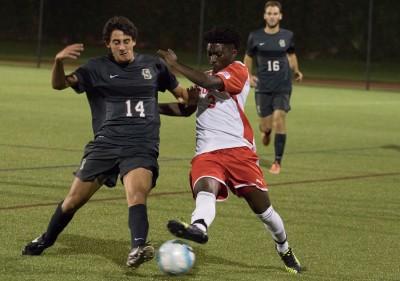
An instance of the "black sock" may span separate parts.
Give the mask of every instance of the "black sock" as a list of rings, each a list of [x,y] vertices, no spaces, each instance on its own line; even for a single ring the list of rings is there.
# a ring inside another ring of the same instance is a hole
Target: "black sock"
[[[53,245],[56,240],[58,236],[68,224],[71,220],[73,217],[75,212],[69,213],[63,213],[61,207],[61,206],[63,202],[60,202],[57,207],[54,213],[49,222],[45,236],[45,240],[48,244]]]
[[[284,151],[286,139],[286,134],[275,134],[274,142],[275,150],[275,161],[281,164],[282,159]]]
[[[143,204],[139,204],[129,207],[129,217],[128,221],[131,234],[131,244],[132,248],[134,248],[145,244],[147,238],[149,226],[147,214],[147,206]]]

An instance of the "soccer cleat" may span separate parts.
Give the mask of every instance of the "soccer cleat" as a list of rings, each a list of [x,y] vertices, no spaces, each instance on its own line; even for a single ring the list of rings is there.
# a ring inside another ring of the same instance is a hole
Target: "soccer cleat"
[[[137,268],[143,263],[149,261],[154,258],[155,251],[153,246],[151,244],[147,243],[145,244],[132,249],[128,256],[126,265],[128,266],[136,269]]]
[[[291,248],[290,248],[284,253],[278,253],[284,263],[286,269],[289,273],[296,274],[300,273],[302,269],[299,261],[296,257]]]
[[[279,163],[276,160],[272,165],[270,169],[269,168],[269,173],[274,174],[280,174],[281,167]]]
[[[205,244],[208,240],[208,236],[207,233],[198,228],[197,226],[192,224],[188,224],[178,221],[174,220],[170,220],[167,225],[167,227],[171,233],[177,237],[193,241],[201,244]]]
[[[267,132],[262,132],[261,134],[262,138],[262,142],[264,146],[268,146],[270,142],[271,138],[270,140],[271,131],[272,132],[271,130]]]
[[[41,255],[41,254],[44,250],[52,245],[51,243],[47,243],[44,238],[46,233],[43,234],[27,244],[22,251],[22,255]]]

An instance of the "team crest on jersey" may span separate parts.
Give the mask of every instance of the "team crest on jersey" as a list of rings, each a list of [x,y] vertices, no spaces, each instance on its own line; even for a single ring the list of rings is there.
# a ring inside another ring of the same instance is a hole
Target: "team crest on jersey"
[[[279,42],[279,46],[281,47],[285,47],[286,45],[286,43],[284,39],[280,39]]]
[[[152,75],[149,69],[148,68],[144,68],[143,70],[142,68],[142,74],[144,78],[145,79],[147,80],[152,79]]]
[[[223,75],[226,79],[229,79],[231,76],[229,72],[225,71],[220,71],[222,72],[218,72],[218,73]]]

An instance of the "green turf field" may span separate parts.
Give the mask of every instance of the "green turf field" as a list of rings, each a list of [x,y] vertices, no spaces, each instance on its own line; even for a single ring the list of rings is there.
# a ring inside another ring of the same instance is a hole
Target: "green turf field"
[[[85,207],[80,210],[54,246],[39,257],[20,256],[22,245],[43,232],[56,205],[65,195],[72,179],[71,173],[80,161],[83,147],[91,137],[89,111],[85,97],[76,95],[70,90],[59,92],[50,89],[50,69],[40,69],[0,66],[0,242],[0,280],[14,281],[35,280],[217,280],[304,280],[367,281],[400,280],[399,258],[400,206],[400,99],[399,93],[335,89],[297,86],[294,90],[292,102],[293,109],[288,118],[289,133],[282,174],[275,177],[266,173],[272,158],[272,147],[264,148],[257,137],[258,149],[273,203],[285,221],[290,243],[306,270],[300,277],[292,276],[285,272],[268,234],[243,201],[231,196],[229,200],[217,206],[217,217],[209,231],[210,243],[201,246],[193,244],[197,260],[192,273],[182,277],[171,277],[161,274],[153,261],[134,271],[124,266],[129,249],[126,202],[121,184],[114,189],[101,189]],[[157,186],[149,199],[150,239],[156,245],[173,238],[164,226],[169,218],[190,219],[193,203],[188,187],[187,177],[194,148],[194,118],[163,117],[161,135],[160,176]],[[249,96],[247,112],[253,127],[258,128],[253,97]],[[160,100],[171,100],[168,94],[162,94]]]

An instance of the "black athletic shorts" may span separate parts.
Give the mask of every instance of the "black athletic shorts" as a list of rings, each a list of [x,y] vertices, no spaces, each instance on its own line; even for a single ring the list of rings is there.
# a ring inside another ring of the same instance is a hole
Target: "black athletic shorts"
[[[74,173],[74,175],[83,181],[93,181],[97,178],[104,184],[109,187],[115,187],[119,173],[122,182],[123,176],[133,169],[140,168],[144,168],[150,170],[152,173],[152,187],[156,186],[156,182],[159,173],[159,169],[157,160],[158,156],[158,149],[153,150],[148,148],[148,144],[141,146],[119,146],[95,140],[90,142],[86,145],[80,166]]]
[[[259,117],[265,117],[271,115],[274,111],[279,109],[284,111],[289,112],[291,108],[290,105],[290,101],[291,91],[287,92],[255,92],[255,98],[257,113]]]

